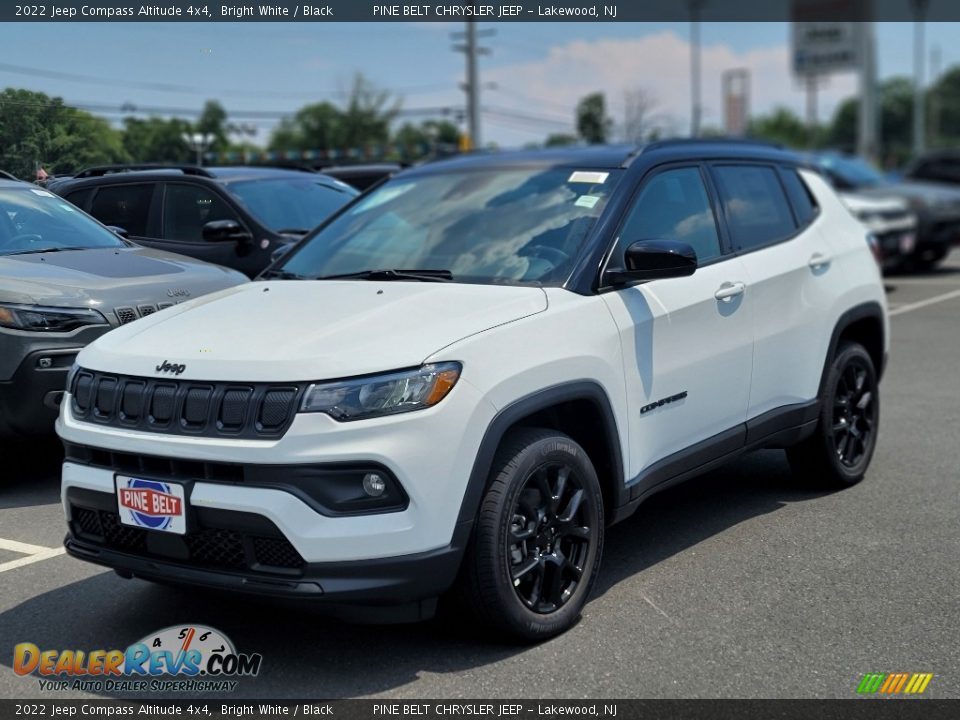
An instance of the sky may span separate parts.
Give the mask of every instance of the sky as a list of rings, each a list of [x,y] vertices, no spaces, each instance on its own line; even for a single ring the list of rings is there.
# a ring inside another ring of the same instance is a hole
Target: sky
[[[86,106],[199,109],[206,99],[218,99],[235,119],[258,128],[252,142],[264,146],[276,121],[307,103],[341,99],[357,71],[401,100],[406,119],[415,121],[464,108],[464,56],[452,50],[451,33],[463,30],[463,23],[304,23],[29,23],[6,26],[0,60],[0,87],[28,88]],[[613,121],[622,123],[626,98],[640,90],[650,103],[655,120],[669,134],[686,134],[690,125],[690,23],[480,23],[478,28],[495,32],[481,42],[491,53],[480,58],[482,141],[510,147],[541,141],[550,133],[572,132],[575,102],[589,92],[604,91]],[[804,116],[806,95],[790,70],[790,28],[788,23],[705,23],[701,26],[703,126],[722,127],[721,73],[730,68],[748,68],[751,74],[751,113],[757,115],[783,105]],[[878,76],[911,75],[913,70],[913,23],[878,23]],[[960,62],[959,23],[927,23],[927,50],[940,47],[943,69]],[[828,120],[839,101],[856,93],[856,77],[848,73],[831,76],[817,94],[820,120]],[[243,112],[259,114],[242,119]]]

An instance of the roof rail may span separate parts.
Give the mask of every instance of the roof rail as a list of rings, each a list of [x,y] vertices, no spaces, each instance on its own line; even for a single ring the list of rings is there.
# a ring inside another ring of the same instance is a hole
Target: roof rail
[[[162,170],[179,170],[185,175],[193,175],[205,177],[215,177],[208,170],[200,166],[184,164],[144,163],[142,164],[118,164],[95,166],[87,168],[78,173],[73,177],[77,179],[104,176],[110,174],[135,171]]]
[[[685,138],[676,138],[660,140],[644,145],[643,150],[648,150],[675,145],[692,144],[716,144],[749,145],[783,150],[784,146],[780,143],[747,137],[743,138],[731,137],[689,137]]]

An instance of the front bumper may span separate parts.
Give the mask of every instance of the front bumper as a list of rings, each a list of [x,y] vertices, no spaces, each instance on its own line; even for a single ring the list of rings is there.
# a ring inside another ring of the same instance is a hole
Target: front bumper
[[[64,392],[69,371],[80,349],[75,347],[35,350],[26,355],[9,381],[0,382],[0,437],[15,437],[41,435],[51,435]]]
[[[464,547],[455,545],[412,555],[348,562],[306,563],[271,522],[255,514],[224,511],[201,510],[192,530],[184,537],[120,525],[116,517],[116,496],[72,487],[64,492],[69,518],[69,532],[64,542],[69,555],[114,569],[123,576],[253,594],[314,601],[345,615],[348,608],[385,608],[397,619],[422,619],[432,614],[432,600],[447,590],[455,580]]]

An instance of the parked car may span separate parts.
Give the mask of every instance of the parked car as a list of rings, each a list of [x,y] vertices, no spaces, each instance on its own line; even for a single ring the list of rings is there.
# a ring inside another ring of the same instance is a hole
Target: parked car
[[[237,272],[171,254],[134,246],[52,193],[20,181],[0,180],[0,389],[0,438],[51,434],[69,369],[81,347],[110,330],[184,300],[246,282],[246,278]]]
[[[838,196],[851,212],[873,235],[876,241],[880,261],[885,269],[897,270],[903,267],[913,255],[916,248],[917,226],[917,217],[904,198],[893,196],[871,196],[849,191],[839,191]]]
[[[903,177],[912,180],[942,183],[955,186],[960,184],[960,150],[952,149],[929,152],[914,159],[903,171]]]
[[[78,173],[74,178],[54,185],[56,192],[106,224],[122,228],[130,239],[140,245],[182,254],[236,269],[252,278],[269,264],[278,248],[287,248],[353,198],[358,192],[340,180],[308,171],[258,167],[217,167],[121,165],[91,168]]]
[[[530,641],[551,637],[575,623],[598,575],[606,526],[628,517],[649,495],[755,448],[785,448],[801,482],[844,488],[863,479],[875,449],[879,416],[878,386],[887,352],[888,325],[882,280],[863,229],[817,172],[799,168],[797,155],[747,143],[673,141],[637,149],[592,147],[469,156],[413,168],[359,198],[297,245],[256,283],[186,304],[102,338],[81,352],[57,426],[66,448],[62,488],[70,554],[130,577],[390,610],[392,619],[428,617],[440,596],[456,585],[471,614],[497,632]]]
[[[343,181],[360,191],[363,191],[403,170],[404,166],[396,163],[379,163],[377,164],[365,164],[334,166],[323,167],[320,172]]]
[[[855,192],[862,196],[884,198],[895,196],[903,198],[917,216],[918,224],[916,242],[913,252],[904,257],[904,263],[909,267],[920,269],[932,268],[945,258],[955,244],[960,243],[960,191],[933,183],[909,180],[900,182],[889,179],[861,159],[830,152],[813,154],[809,158],[826,176],[838,192]]]

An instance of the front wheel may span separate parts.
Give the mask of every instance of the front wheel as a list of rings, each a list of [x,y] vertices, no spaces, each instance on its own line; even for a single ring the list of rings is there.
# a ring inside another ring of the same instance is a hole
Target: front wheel
[[[480,620],[499,634],[526,641],[541,641],[565,631],[576,622],[590,592],[600,564],[604,529],[603,499],[596,473],[587,453],[572,438],[552,430],[523,429],[509,435],[495,458],[492,482],[483,499],[459,581],[460,596]]]
[[[839,349],[829,368],[821,402],[819,422],[813,435],[799,444],[786,450],[792,470],[808,484],[832,487],[846,487],[859,482],[863,477],[871,460],[876,445],[879,419],[879,392],[877,374],[871,357],[864,347],[856,343],[844,343]]]

